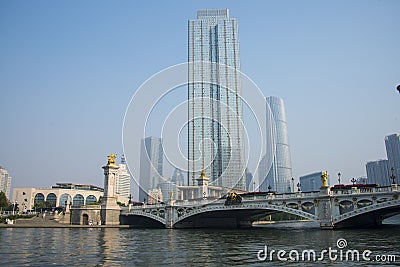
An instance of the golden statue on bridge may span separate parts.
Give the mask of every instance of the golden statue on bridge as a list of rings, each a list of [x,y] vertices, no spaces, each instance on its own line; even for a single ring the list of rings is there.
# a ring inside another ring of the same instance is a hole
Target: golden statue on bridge
[[[108,157],[108,165],[115,165],[115,162],[116,154],[110,154]]]
[[[322,183],[322,187],[327,187],[328,174],[326,170],[325,172],[322,173],[321,178]]]

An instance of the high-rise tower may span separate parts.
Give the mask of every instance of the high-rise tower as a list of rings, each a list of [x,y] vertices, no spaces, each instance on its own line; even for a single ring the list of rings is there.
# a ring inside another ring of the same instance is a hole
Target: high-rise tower
[[[396,177],[398,179],[394,181],[397,183],[399,182],[400,170],[400,134],[391,134],[393,135],[386,136],[385,139],[386,152],[387,154],[388,162],[390,173],[390,175],[392,175],[391,170],[393,167],[393,173]]]
[[[0,191],[3,191],[8,199],[9,197],[10,199],[11,178],[12,179],[10,175],[8,173],[4,168],[0,166]]]
[[[124,155],[122,155],[120,165],[119,163],[119,168],[117,172],[116,188],[116,192],[120,198],[120,202],[125,202],[127,203],[130,196],[130,175],[127,169],[126,163]]]
[[[161,138],[155,137],[147,137],[142,140],[141,148],[140,165],[140,182],[139,197],[139,201],[147,200],[148,189],[155,189],[162,180],[163,168],[163,150]]]
[[[189,74],[188,96],[189,100],[188,137],[188,153],[189,163],[188,178],[191,184],[195,184],[196,180],[204,169],[206,176],[210,178],[210,184],[232,188],[245,189],[245,173],[242,114],[242,107],[241,92],[239,44],[237,19],[229,17],[229,9],[208,9],[197,11],[197,19],[189,20],[188,27],[188,48]]]
[[[266,98],[267,106],[266,105],[267,141],[267,152],[260,165],[259,172],[259,176],[261,188],[259,189],[262,191],[269,191],[268,187],[270,186],[272,190],[281,193],[293,191],[291,187],[290,180],[292,176],[292,172],[290,150],[288,138],[288,133],[284,103],[281,98],[271,96]]]

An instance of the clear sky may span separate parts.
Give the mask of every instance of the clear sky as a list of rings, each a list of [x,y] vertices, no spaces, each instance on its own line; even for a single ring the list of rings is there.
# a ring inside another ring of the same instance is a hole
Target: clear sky
[[[275,95],[285,99],[292,158],[293,174],[295,178],[314,171],[327,170],[335,181],[337,172],[341,172],[344,180],[365,175],[365,165],[367,161],[385,158],[384,135],[400,132],[400,95],[395,88],[400,82],[400,1],[152,1],[12,1],[2,0],[0,4],[0,163],[13,176],[12,187],[48,187],[58,182],[103,184],[102,166],[110,153],[122,154],[122,126],[125,111],[134,92],[150,76],[167,67],[187,61],[187,20],[195,18],[197,9],[212,8],[230,8],[230,16],[239,19],[241,59],[242,71],[256,82],[266,96]]]

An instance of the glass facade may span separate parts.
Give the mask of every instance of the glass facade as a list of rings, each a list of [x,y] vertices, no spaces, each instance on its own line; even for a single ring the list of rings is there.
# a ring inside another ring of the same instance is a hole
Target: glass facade
[[[394,175],[398,178],[394,181],[397,183],[399,182],[400,172],[400,134],[393,134],[385,137],[385,142],[386,150],[388,161],[390,173],[390,175],[392,175],[391,168],[395,169],[394,170]]]
[[[148,137],[142,140],[141,148],[140,165],[140,182],[139,197],[139,201],[147,200],[147,192],[151,189],[157,188],[159,184],[162,180],[163,166],[163,151],[162,142],[161,138],[155,137]]]
[[[305,192],[318,191],[319,191],[322,186],[322,182],[321,178],[322,174],[322,170],[321,172],[317,172],[310,174],[302,176],[299,179],[300,183],[300,187],[301,191]]]
[[[188,171],[189,179],[192,185],[196,184],[195,180],[203,169],[210,180],[210,184],[231,188],[245,189],[245,176],[242,116],[241,83],[239,72],[240,68],[238,29],[237,19],[229,17],[228,9],[209,9],[198,11],[196,20],[189,20],[188,27],[188,45],[189,77],[188,94],[189,102],[188,107],[189,111],[188,126]]]
[[[293,191],[293,187],[290,183],[292,176],[292,172],[290,150],[288,137],[288,133],[284,103],[281,98],[271,96],[266,98],[267,106],[266,105],[267,141],[267,152],[262,161],[259,168],[260,190],[263,191],[268,191],[271,186],[271,190],[280,193],[290,192]]]
[[[367,178],[368,183],[375,184],[377,184],[381,186],[387,186],[391,184],[391,180],[389,178],[390,169],[389,166],[389,161],[385,159],[380,160],[368,162],[367,162],[366,166]]]

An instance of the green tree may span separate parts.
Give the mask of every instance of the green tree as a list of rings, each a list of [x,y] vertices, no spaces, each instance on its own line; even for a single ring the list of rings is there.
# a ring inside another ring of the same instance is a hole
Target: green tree
[[[0,191],[0,207],[3,209],[7,208],[10,204],[4,192],[2,191]]]

